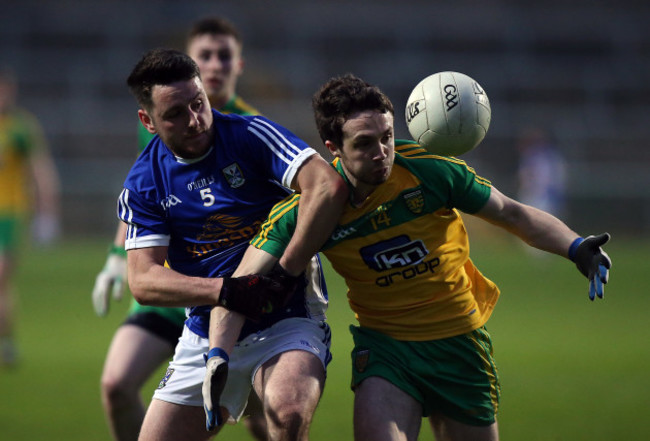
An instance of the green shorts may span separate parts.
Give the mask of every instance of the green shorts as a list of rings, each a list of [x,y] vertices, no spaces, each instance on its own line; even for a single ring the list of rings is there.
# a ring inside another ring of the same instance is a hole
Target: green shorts
[[[23,221],[22,217],[16,216],[0,216],[0,252],[5,252],[12,251],[16,248],[22,233],[22,225]]]
[[[185,308],[175,307],[158,307],[141,305],[133,298],[124,324],[131,324],[147,330],[153,334],[169,342],[172,347],[176,345],[180,336],[182,333],[186,317]]]
[[[421,404],[423,417],[427,417],[435,412],[439,412],[459,422],[475,426],[484,426],[492,424],[495,420],[499,403],[500,389],[490,336],[484,327],[463,335],[439,340],[425,341],[399,341],[375,331],[351,325],[350,330],[353,336],[355,346],[352,352],[352,389],[365,379],[372,376],[382,377],[411,396]]]
[[[141,305],[133,299],[129,308],[128,313],[129,316],[138,314],[149,313],[155,313],[165,318],[171,322],[182,327],[187,317],[186,318],[185,308],[179,307],[170,307],[148,306]]]

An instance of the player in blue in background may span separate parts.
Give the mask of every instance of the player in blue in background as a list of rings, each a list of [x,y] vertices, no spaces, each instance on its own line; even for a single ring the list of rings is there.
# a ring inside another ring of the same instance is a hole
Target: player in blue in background
[[[329,330],[324,315],[327,302],[322,273],[314,255],[332,230],[348,195],[345,184],[324,159],[291,132],[261,116],[224,115],[211,110],[195,62],[179,51],[160,49],[147,53],[133,69],[127,81],[141,108],[137,112],[144,127],[159,135],[142,153],[128,175],[118,206],[119,218],[128,224],[125,246],[128,254],[129,287],[140,304],[189,307],[189,317],[170,366],[147,411],[139,440],[204,440],[216,434],[205,430],[201,389],[205,373],[204,356],[208,349],[208,320],[211,308],[220,304],[239,312],[248,313],[236,305],[256,300],[250,295],[264,296],[265,291],[257,288],[258,276],[241,279],[229,278],[271,207],[288,194],[287,186],[301,192],[301,224],[273,276],[289,288],[295,279],[298,289],[289,304],[244,325],[239,344],[231,354],[227,383],[220,400],[235,421],[241,416],[252,385],[263,403],[270,439],[305,439],[324,385],[325,368],[329,360]],[[242,283],[251,286],[243,295]],[[296,277],[307,265],[308,269],[302,277]]]

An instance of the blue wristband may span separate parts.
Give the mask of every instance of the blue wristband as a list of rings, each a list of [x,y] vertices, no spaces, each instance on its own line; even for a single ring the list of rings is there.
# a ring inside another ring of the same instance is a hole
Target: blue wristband
[[[218,347],[213,347],[215,348],[210,349],[208,353],[204,355],[205,362],[211,358],[215,356],[218,356],[222,358],[227,362],[229,361],[229,357],[227,353],[222,349]]]
[[[573,261],[578,247],[585,239],[581,237],[577,237],[572,243],[569,248],[568,255],[569,259]]]

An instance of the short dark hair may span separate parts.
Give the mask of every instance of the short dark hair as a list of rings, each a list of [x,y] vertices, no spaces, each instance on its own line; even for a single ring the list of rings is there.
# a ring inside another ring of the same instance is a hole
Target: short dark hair
[[[390,100],[379,88],[368,83],[353,74],[348,73],[342,76],[334,77],[327,81],[313,96],[312,103],[316,125],[320,136],[323,142],[329,140],[338,146],[342,146],[343,140],[343,125],[350,115],[359,111],[374,110],[384,113],[389,112],[394,115],[394,109]]]
[[[201,78],[199,69],[197,65],[189,56],[182,52],[177,50],[164,48],[157,48],[146,53],[134,67],[127,80],[127,85],[141,107],[150,111],[152,107],[152,90],[155,85],[167,85],[179,81],[185,81],[190,80],[196,77]]]
[[[233,23],[223,17],[217,16],[209,16],[201,19],[194,23],[187,34],[186,42],[188,45],[190,41],[196,37],[207,34],[212,35],[228,35],[233,36],[240,46],[243,44],[241,33]]]

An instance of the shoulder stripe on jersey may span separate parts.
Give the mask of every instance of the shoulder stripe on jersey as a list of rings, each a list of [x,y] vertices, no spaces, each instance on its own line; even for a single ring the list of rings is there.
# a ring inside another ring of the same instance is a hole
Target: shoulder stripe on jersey
[[[121,210],[120,217],[122,220],[129,222],[132,220],[133,214],[132,210],[128,204],[129,194],[129,190],[125,188],[122,191],[119,198],[119,202]]]
[[[119,198],[120,212],[120,218],[127,223],[126,241],[128,241],[136,236],[137,231],[137,227],[131,223],[133,216],[133,211],[129,205],[129,189],[123,189],[121,193]]]
[[[298,153],[300,153],[300,149],[293,144],[280,132],[277,129],[267,122],[256,118],[250,124],[247,130],[254,134],[261,140],[281,159],[286,163],[289,164],[295,159]]]
[[[488,180],[476,174],[475,170],[471,167],[463,160],[455,157],[441,156],[429,153],[423,148],[417,144],[404,144],[396,147],[394,150],[404,157],[420,159],[421,158],[432,158],[449,162],[465,167],[469,172],[475,176],[475,181],[480,184],[491,187],[491,182]]]
[[[416,143],[409,143],[407,144],[402,144],[395,147],[395,151],[399,153],[405,157],[428,158],[434,158],[448,161],[453,163],[462,164],[466,163],[462,160],[452,156],[443,156],[430,153],[420,145]]]
[[[479,184],[484,185],[490,187],[492,186],[491,181],[488,180],[477,175],[475,175],[475,181]]]
[[[260,231],[257,237],[251,244],[256,247],[261,248],[264,243],[268,240],[268,235],[276,221],[286,213],[294,208],[298,204],[299,194],[296,193],[289,196],[275,205],[269,214],[268,218],[260,227]]]
[[[416,154],[427,154],[426,150],[417,143],[411,143],[407,144],[395,145],[395,150],[404,156],[410,156]]]

